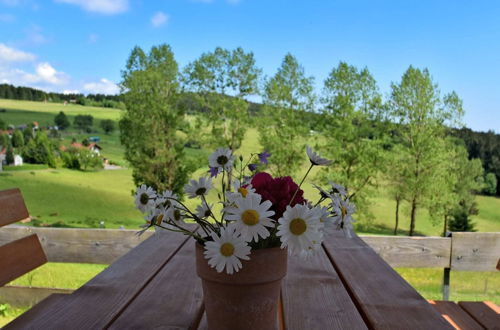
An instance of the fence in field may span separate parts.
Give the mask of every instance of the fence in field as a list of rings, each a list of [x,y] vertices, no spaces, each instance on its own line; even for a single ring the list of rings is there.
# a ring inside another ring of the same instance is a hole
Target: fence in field
[[[450,281],[450,270],[461,271],[495,271],[499,265],[500,251],[500,233],[460,233],[456,232],[450,237],[412,237],[378,236],[361,236],[381,257],[393,267],[426,268],[443,268],[443,299],[447,300]],[[45,228],[39,228],[19,226],[8,226],[0,229],[0,246],[11,241],[21,238],[33,233],[37,234],[41,242],[49,262],[58,262],[110,264],[154,233],[146,231],[142,236],[138,237],[135,230],[91,229]],[[73,290],[45,288],[10,286],[0,287],[0,303],[7,302],[13,305],[29,305],[37,302],[52,293],[68,293]]]

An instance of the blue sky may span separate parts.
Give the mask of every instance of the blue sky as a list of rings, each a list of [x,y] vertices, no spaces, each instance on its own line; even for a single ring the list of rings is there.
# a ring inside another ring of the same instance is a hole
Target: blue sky
[[[320,92],[323,81],[331,69],[341,60],[360,67],[367,66],[377,81],[384,96],[390,92],[390,82],[397,82],[410,64],[420,68],[427,67],[443,93],[455,90],[463,100],[466,109],[465,124],[474,129],[500,131],[500,1],[409,1],[359,1],[211,0],[44,0],[0,0],[0,81],[55,91],[68,91],[113,93],[131,49],[137,44],[147,50],[154,44],[170,43],[181,68],[204,52],[213,50],[217,46],[231,49],[239,46],[254,52],[258,64],[267,76],[274,74],[284,55],[290,51],[305,68],[307,74],[316,77],[316,90]]]

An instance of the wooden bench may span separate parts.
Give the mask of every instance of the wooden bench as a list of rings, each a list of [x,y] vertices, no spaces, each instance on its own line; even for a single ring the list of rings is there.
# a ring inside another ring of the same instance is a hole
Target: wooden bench
[[[10,242],[0,247],[0,287],[47,262],[47,258],[43,250],[37,235],[33,234]],[[19,189],[0,190],[0,227],[28,218],[29,214]]]
[[[437,301],[429,300],[430,304],[453,326],[457,329],[469,329],[473,330],[488,329],[500,329],[500,308],[492,302],[458,302],[458,304],[448,301]]]

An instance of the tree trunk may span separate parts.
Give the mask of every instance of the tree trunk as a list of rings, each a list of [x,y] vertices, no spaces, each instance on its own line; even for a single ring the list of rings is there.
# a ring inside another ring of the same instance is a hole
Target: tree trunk
[[[410,229],[409,236],[413,236],[415,227],[416,214],[417,208],[416,198],[413,198],[411,206],[411,216]]]
[[[443,233],[443,237],[446,237],[446,233],[448,228],[448,216],[446,213],[444,216],[444,222]]]
[[[397,235],[397,233],[399,222],[399,212],[400,200],[400,196],[396,197],[396,205],[395,218],[395,222],[394,235]]]

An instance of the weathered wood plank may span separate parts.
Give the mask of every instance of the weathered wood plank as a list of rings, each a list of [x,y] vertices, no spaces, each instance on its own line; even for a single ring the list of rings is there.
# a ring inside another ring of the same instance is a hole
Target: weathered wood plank
[[[323,250],[307,260],[292,257],[288,259],[288,272],[282,283],[282,297],[285,328],[290,330],[311,329],[367,329],[366,325],[338,276],[326,254]]]
[[[365,243],[356,235],[352,238],[346,238],[343,233],[338,231],[329,235],[323,244],[332,262],[344,285],[370,328],[377,329],[453,329],[430,304],[425,300],[403,279]]]
[[[9,243],[0,247],[0,287],[20,276],[30,271],[47,262],[47,259],[36,234],[31,235]]]
[[[467,271],[471,270],[480,271],[495,271],[498,260],[500,256],[500,233],[477,233],[455,232],[452,235],[452,244],[451,267],[452,270],[463,270]]]
[[[11,189],[0,191],[0,227],[22,220],[29,217],[29,214],[20,191],[17,187],[13,189]]]
[[[492,302],[462,302],[462,301],[457,304],[462,308],[486,329],[500,329],[500,308]]]
[[[449,301],[428,301],[442,316],[446,320],[456,329],[471,330],[481,330],[484,328],[479,324],[465,311],[453,302]]]
[[[137,230],[84,229],[66,228],[46,228],[15,226],[0,228],[0,245],[5,242],[34,233],[38,235],[49,262],[58,262],[93,263],[100,264],[110,264],[152,235],[154,231],[147,231],[139,237],[135,234]]]
[[[393,267],[413,267],[411,268],[423,267],[450,268],[451,244],[451,238],[431,237],[412,237],[378,236],[359,236],[365,242],[390,265]]]
[[[80,288],[71,294],[71,299],[63,299],[57,302],[45,313],[41,315],[28,311],[12,322],[12,326],[16,327],[18,322],[22,324],[29,324],[29,328],[42,329],[102,329],[109,325],[140,292],[181,247],[186,242],[187,238],[177,233],[167,232],[160,235],[156,235],[149,238]]]
[[[175,255],[152,280],[144,290],[134,299],[114,322],[110,325],[110,329],[140,328],[149,329],[195,329],[199,323],[203,310],[203,295],[201,281],[196,274],[194,240],[189,240]]]
[[[20,307],[27,306],[33,306],[53,294],[68,294],[73,292],[75,290],[67,289],[36,287],[14,286],[6,285],[8,286],[0,287],[0,302],[7,303],[12,306]]]
[[[32,316],[35,315],[40,318],[43,318],[45,314],[51,310],[55,305],[59,303],[65,298],[66,294],[59,293],[55,293],[50,295],[30,309],[29,312]],[[1,329],[7,330],[18,329],[34,329],[30,324],[28,318],[20,318],[14,320],[8,324]]]

